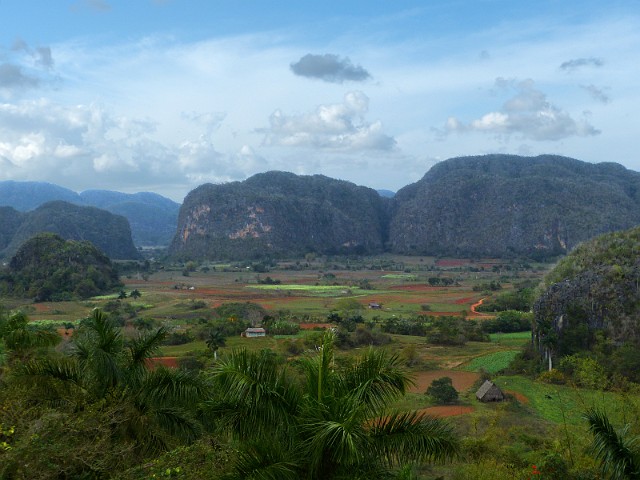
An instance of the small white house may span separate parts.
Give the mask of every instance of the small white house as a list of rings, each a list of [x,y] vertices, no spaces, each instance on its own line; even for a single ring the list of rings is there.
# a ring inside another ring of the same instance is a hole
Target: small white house
[[[265,329],[260,327],[248,327],[242,335],[248,338],[253,337],[263,337],[267,334],[266,333]]]

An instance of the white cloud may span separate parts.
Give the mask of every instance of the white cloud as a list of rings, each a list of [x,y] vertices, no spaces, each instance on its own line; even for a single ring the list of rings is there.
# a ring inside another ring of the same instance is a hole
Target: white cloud
[[[478,132],[487,133],[506,138],[513,136],[523,139],[539,141],[555,141],[574,136],[594,136],[601,132],[595,128],[584,118],[576,120],[567,112],[549,102],[546,95],[536,88],[532,80],[517,82],[509,82],[499,77],[496,81],[496,86],[503,90],[516,90],[516,94],[505,101],[500,110],[487,113],[469,123],[465,123],[454,117],[449,118],[445,124],[444,133],[455,132],[459,133]]]
[[[396,143],[394,139],[383,132],[381,122],[377,121],[372,123],[367,122],[364,118],[369,109],[369,99],[364,93],[356,91],[346,93],[341,104],[320,105],[313,113],[294,115],[287,115],[277,109],[269,118],[270,127],[265,131],[264,144],[297,147],[311,147],[321,149],[348,151],[375,150],[392,150]]]

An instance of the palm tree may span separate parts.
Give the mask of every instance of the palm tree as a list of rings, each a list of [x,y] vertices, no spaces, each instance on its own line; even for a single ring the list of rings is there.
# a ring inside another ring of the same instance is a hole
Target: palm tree
[[[589,425],[589,429],[593,437],[591,451],[595,458],[599,461],[603,475],[615,480],[630,479],[640,479],[640,451],[638,445],[639,437],[628,438],[629,424],[618,431],[612,426],[606,414],[595,409],[591,409],[583,414]]]
[[[201,425],[196,419],[196,408],[198,403],[205,398],[207,392],[203,383],[188,372],[163,368],[150,369],[148,360],[158,349],[167,332],[163,327],[141,335],[128,344],[124,342],[121,331],[101,310],[95,309],[90,318],[85,321],[74,336],[69,355],[62,357],[46,357],[33,360],[25,364],[16,374],[21,378],[26,378],[42,388],[34,396],[40,401],[47,400],[58,405],[66,405],[74,411],[90,406],[94,408],[112,408],[116,404],[122,412],[113,428],[115,434],[132,443],[142,452],[160,451],[177,442],[194,440],[200,433]],[[40,381],[33,382],[34,377]]]
[[[213,354],[216,361],[217,359],[217,352],[220,347],[225,347],[226,343],[225,337],[223,333],[220,329],[212,329],[209,333],[207,338],[205,342],[208,348]]]
[[[417,412],[392,412],[388,407],[403,394],[410,382],[408,376],[400,369],[397,357],[388,355],[384,351],[371,349],[345,369],[337,369],[333,360],[333,334],[327,333],[317,353],[301,361],[300,381],[296,381],[290,369],[279,363],[273,355],[236,350],[214,367],[213,381],[217,394],[215,399],[207,403],[208,411],[221,427],[241,442],[242,446],[236,468],[238,478],[255,479],[324,479],[391,478],[395,468],[412,461],[439,461],[453,458],[458,453],[458,443],[450,427],[442,421]]]

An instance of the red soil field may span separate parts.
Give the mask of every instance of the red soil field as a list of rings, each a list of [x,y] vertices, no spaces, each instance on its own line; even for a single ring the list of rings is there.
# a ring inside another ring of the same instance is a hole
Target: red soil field
[[[466,414],[471,413],[475,410],[473,406],[453,405],[445,405],[441,406],[434,406],[425,408],[418,411],[422,413],[423,412],[436,417],[448,417]]]
[[[465,265],[469,263],[469,261],[467,260],[455,259],[442,259],[437,261],[436,260],[435,265],[439,267],[457,267]]]
[[[299,325],[301,330],[310,330],[322,328],[324,329],[328,329],[333,327],[333,325],[326,323],[300,323]]]
[[[526,396],[519,392],[505,390],[504,393],[507,394],[511,395],[520,403],[525,405],[529,403],[529,399]]]
[[[148,367],[152,369],[157,366],[162,365],[169,368],[178,368],[178,363],[177,361],[178,357],[154,357],[148,359],[147,363]]]
[[[473,302],[475,299],[475,297],[464,297],[466,298],[462,298],[455,300],[454,304],[467,304]]]
[[[445,287],[438,287],[418,284],[416,285],[394,285],[389,288],[395,290],[407,291],[418,292],[427,292],[440,291]]]
[[[415,386],[408,389],[412,393],[425,393],[427,389],[431,384],[433,380],[443,377],[451,377],[454,388],[459,392],[463,392],[471,388],[480,376],[475,372],[449,370],[438,370],[434,371],[418,372],[414,377]]]

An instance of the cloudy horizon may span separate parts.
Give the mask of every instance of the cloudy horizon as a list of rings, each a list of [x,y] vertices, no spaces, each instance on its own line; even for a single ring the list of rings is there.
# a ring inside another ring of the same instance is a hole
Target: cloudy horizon
[[[542,2],[528,6],[502,0],[465,0],[425,6],[422,1],[329,3],[309,8],[290,1],[286,8],[251,0],[241,5],[225,0],[214,5],[201,1],[146,0],[132,5],[121,0],[38,2],[38,9],[16,1],[0,0],[0,17],[11,20],[0,34],[0,180],[47,181],[78,191],[100,188],[127,192],[154,191],[178,201],[199,184],[242,180],[258,172],[282,170],[300,174],[322,174],[378,189],[396,190],[421,178],[433,164],[451,157],[497,153],[529,155],[556,154],[591,162],[617,162],[632,170],[640,170],[640,160],[633,142],[640,99],[635,84],[635,67],[640,59],[640,15],[631,2]]]

